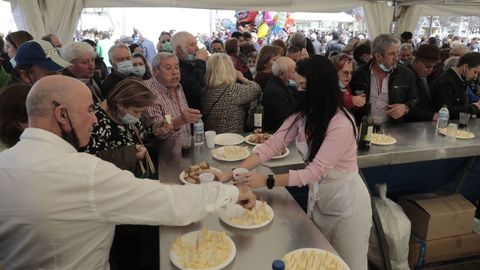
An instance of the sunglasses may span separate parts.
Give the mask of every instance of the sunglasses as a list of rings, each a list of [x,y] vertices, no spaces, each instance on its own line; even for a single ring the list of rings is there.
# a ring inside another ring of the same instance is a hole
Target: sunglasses
[[[166,42],[170,42],[170,39],[166,39],[168,40],[163,40],[162,43],[163,44]]]

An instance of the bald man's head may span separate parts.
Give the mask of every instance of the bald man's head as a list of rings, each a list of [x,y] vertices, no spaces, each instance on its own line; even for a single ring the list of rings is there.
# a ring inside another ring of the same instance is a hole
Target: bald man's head
[[[27,96],[26,105],[29,122],[30,127],[40,128],[55,133],[71,143],[76,147],[82,147],[88,144],[92,127],[96,122],[96,118],[93,112],[93,102],[91,93],[88,87],[80,81],[73,78],[60,75],[51,75],[43,78],[36,82]],[[73,137],[77,141],[72,143],[69,137]]]
[[[288,80],[294,80],[296,62],[291,59],[292,58],[286,57],[280,57],[273,63],[272,68],[272,74],[281,78],[285,81],[288,82]]]

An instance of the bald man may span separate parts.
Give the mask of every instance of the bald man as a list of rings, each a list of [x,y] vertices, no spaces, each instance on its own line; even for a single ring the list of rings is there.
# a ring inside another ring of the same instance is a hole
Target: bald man
[[[88,144],[92,127],[97,121],[93,109],[93,102],[90,90],[80,80],[58,75],[42,78],[33,85],[26,102],[29,126],[22,135],[19,143],[0,154],[0,258],[6,269],[109,269],[108,256],[113,237],[114,229],[116,224],[185,225],[200,219],[212,211],[230,202],[242,201],[244,207],[252,208],[255,202],[255,195],[247,188],[238,189],[234,186],[218,184],[181,186],[161,184],[155,181],[140,181],[129,172],[120,170],[112,164],[85,153],[78,153],[76,149]]]
[[[272,71],[273,75],[265,87],[263,94],[262,103],[264,107],[264,130],[275,132],[278,129],[286,118],[293,112],[297,105],[298,94],[294,85],[293,84],[296,72],[295,70],[296,64],[290,57],[280,57],[272,64]]]

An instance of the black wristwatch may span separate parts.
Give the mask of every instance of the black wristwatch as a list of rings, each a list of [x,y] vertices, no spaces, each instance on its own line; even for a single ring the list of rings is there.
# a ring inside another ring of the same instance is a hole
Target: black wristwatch
[[[268,175],[268,177],[266,183],[268,189],[272,189],[275,185],[275,180],[273,176],[274,175],[269,174],[271,175]]]

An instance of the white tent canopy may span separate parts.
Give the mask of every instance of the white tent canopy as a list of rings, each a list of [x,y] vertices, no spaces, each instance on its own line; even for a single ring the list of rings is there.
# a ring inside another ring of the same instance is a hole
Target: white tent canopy
[[[37,38],[47,33],[56,33],[63,40],[69,40],[73,33],[80,17],[83,8],[102,7],[175,7],[217,9],[257,10],[317,12],[338,12],[355,7],[363,6],[370,36],[374,37],[379,34],[391,32],[391,25],[395,17],[395,33],[414,29],[421,15],[479,16],[480,12],[480,0],[436,0],[401,0],[389,1],[367,0],[273,0],[244,0],[240,1],[226,0],[90,0],[10,0],[13,15],[18,28],[29,31]],[[387,4],[394,1],[396,8]]]
[[[299,12],[294,12],[292,15],[295,20],[299,20],[301,17],[301,20],[308,21],[328,21],[347,22],[352,22],[356,19],[344,12],[336,13],[321,13]]]

